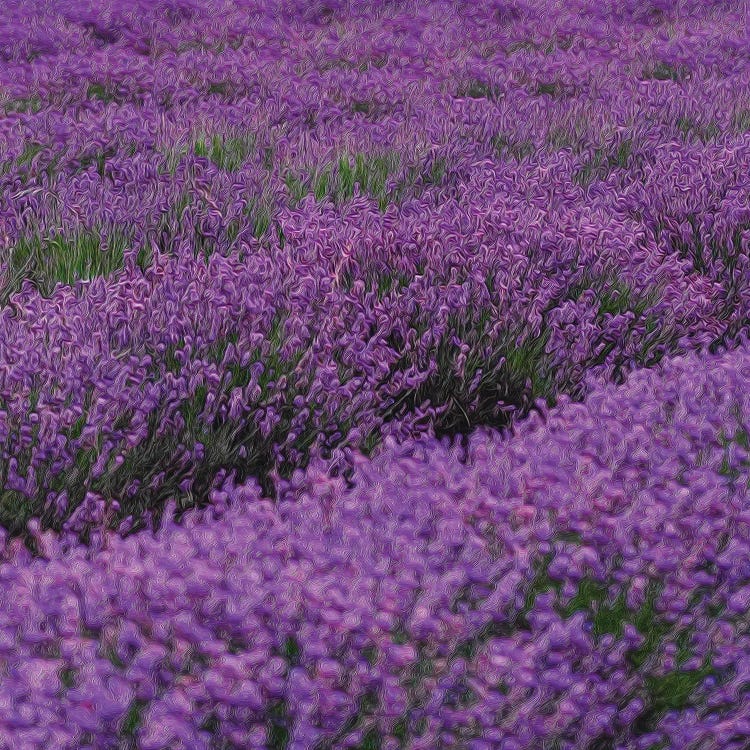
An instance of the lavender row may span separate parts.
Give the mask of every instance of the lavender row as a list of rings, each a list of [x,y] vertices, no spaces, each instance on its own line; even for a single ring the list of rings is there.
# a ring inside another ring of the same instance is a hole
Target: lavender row
[[[173,256],[154,247],[152,264],[143,272],[132,261],[124,273],[71,288],[59,285],[48,300],[27,285],[0,313],[0,380],[4,482],[3,522],[10,528],[23,528],[29,515],[41,515],[44,524],[90,525],[93,505],[119,501],[118,519],[158,510],[168,496],[205,495],[217,470],[235,468],[263,479],[286,475],[313,453],[339,457],[344,446],[373,449],[385,434],[470,432],[478,423],[503,426],[514,412],[526,413],[535,400],[565,392],[583,396],[585,375],[620,378],[634,366],[650,366],[672,352],[734,341],[739,334],[730,325],[747,311],[747,288],[729,306],[722,286],[694,273],[676,253],[664,253],[633,221],[578,202],[576,193],[562,194],[553,176],[526,166],[537,179],[534,200],[485,188],[497,168],[488,163],[468,183],[470,199],[458,196],[437,207],[427,200],[384,214],[363,197],[340,209],[305,199],[298,209],[285,209],[285,243],[249,244],[245,253],[196,258],[185,244]],[[514,227],[535,225],[538,240]],[[544,211],[554,195],[561,210]]]
[[[689,349],[732,347],[747,330],[750,142],[742,115],[749,95],[737,4],[660,3],[648,14],[637,4],[551,9],[542,3],[240,4],[30,4],[25,22],[10,12],[2,26],[8,68],[20,72],[1,127],[7,170],[1,179],[3,259],[0,323],[0,519],[11,532],[22,531],[30,515],[55,528],[86,529],[106,524],[139,525],[172,497],[187,507],[208,492],[221,468],[259,477],[266,493],[314,454],[342,463],[345,446],[372,451],[386,435],[469,433],[476,425],[504,426],[544,398],[585,395],[587,377],[619,381],[630,370]],[[611,20],[624,21],[613,38],[602,33]]]
[[[638,371],[621,386],[594,386],[585,403],[564,402],[519,426],[508,440],[488,431],[473,433],[466,448],[434,440],[390,443],[373,461],[352,455],[356,470],[348,483],[319,463],[285,483],[277,505],[263,499],[256,484],[225,481],[208,508],[166,521],[158,533],[102,534],[95,546],[71,546],[32,522],[36,557],[17,540],[6,543],[0,573],[0,649],[5,667],[0,678],[0,747],[121,748],[455,748],[517,750],[555,743],[561,748],[741,750],[750,741],[748,608],[750,351],[745,345],[730,355],[676,358],[660,371]]]
[[[240,176],[246,201],[267,202],[273,211],[288,181],[310,181],[310,172],[332,166],[349,150],[367,153],[393,145],[402,163],[391,177],[408,189],[407,171],[429,171],[430,144],[438,145],[436,157],[455,171],[453,161],[499,151],[501,156],[571,147],[581,152],[571,176],[585,182],[601,174],[620,147],[630,148],[633,163],[662,141],[738,135],[747,130],[748,93],[744,68],[729,69],[738,56],[726,28],[735,18],[731,13],[681,17],[682,4],[673,6],[655,30],[643,29],[639,45],[636,25],[606,44],[595,25],[571,27],[576,16],[553,17],[549,49],[534,37],[513,51],[500,45],[489,55],[479,53],[481,21],[488,15],[500,34],[518,40],[529,34],[521,6],[480,6],[475,14],[430,3],[421,8],[392,6],[393,17],[380,18],[371,10],[367,25],[381,28],[384,63],[350,71],[324,67],[346,51],[362,50],[364,39],[355,31],[363,16],[336,15],[336,34],[313,25],[257,24],[257,15],[275,11],[255,3],[239,7],[230,19],[253,31],[245,46],[183,51],[178,54],[146,56],[133,52],[118,28],[128,20],[128,6],[113,4],[100,22],[71,6],[50,30],[62,38],[65,24],[91,33],[95,42],[102,23],[115,38],[100,51],[78,48],[65,38],[65,58],[44,56],[22,67],[29,79],[6,104],[6,185],[12,207],[4,218],[9,241],[18,241],[25,232],[74,231],[81,224],[131,230],[134,224],[138,238],[157,224],[167,202],[202,187],[179,177],[179,189],[169,190],[171,172],[207,138],[239,140],[239,164],[270,161],[270,170]],[[189,40],[196,33],[221,35],[221,23],[206,24],[196,5],[181,12],[161,10],[161,21],[174,16],[177,39]],[[227,226],[242,217],[226,204],[227,180],[209,172],[211,200],[219,204]],[[632,70],[651,42],[656,77],[639,78]],[[721,63],[698,62],[708,38]],[[409,38],[409,55],[397,54],[402,36]],[[526,9],[532,25],[542,8]],[[418,144],[417,153],[405,153],[406,141]],[[163,27],[152,31],[167,44]],[[557,32],[576,44],[562,44]],[[271,187],[263,191],[258,184],[270,180]],[[171,105],[160,101],[180,97]]]

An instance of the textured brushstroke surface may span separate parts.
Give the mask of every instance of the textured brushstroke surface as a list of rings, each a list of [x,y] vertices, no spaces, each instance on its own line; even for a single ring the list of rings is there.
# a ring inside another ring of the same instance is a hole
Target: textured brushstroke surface
[[[0,28],[0,748],[175,748],[567,750],[747,750],[750,738],[750,9],[742,0],[521,1],[16,0],[4,3]]]

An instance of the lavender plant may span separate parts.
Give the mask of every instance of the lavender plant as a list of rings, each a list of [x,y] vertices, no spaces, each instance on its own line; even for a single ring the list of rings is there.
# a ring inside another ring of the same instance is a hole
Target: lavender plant
[[[18,47],[11,101],[39,100],[40,106],[8,113],[4,275],[6,377],[0,387],[5,423],[3,524],[20,531],[34,514],[58,529],[90,493],[121,505],[117,518],[159,510],[169,496],[188,506],[204,495],[220,467],[258,477],[266,492],[312,455],[341,456],[343,446],[374,450],[385,434],[468,434],[479,425],[503,427],[559,393],[584,396],[586,377],[621,380],[628,371],[686,350],[734,345],[747,323],[745,212],[742,196],[750,146],[730,112],[741,112],[746,91],[725,26],[735,11],[717,8],[700,29],[694,6],[670,6],[660,22],[685,41],[691,55],[656,34],[628,46],[638,28],[651,28],[653,18],[629,18],[618,40],[602,38],[596,20],[621,11],[603,7],[588,18],[560,9],[548,36],[539,37],[540,4],[494,7],[390,6],[379,20],[364,6],[338,8],[335,44],[322,18],[290,4],[285,27],[270,6],[191,5],[188,10],[146,8],[139,22],[114,3],[108,11],[46,5],[35,28],[57,28],[32,66]],[[466,66],[455,59],[488,22],[501,36]],[[641,80],[635,71],[691,63],[695,75]],[[687,123],[715,128],[724,145],[687,138]],[[715,35],[715,58],[703,58],[692,33]],[[680,195],[685,178],[696,188],[689,206]],[[690,97],[676,100],[672,85],[690,87]],[[82,86],[73,92],[66,77],[75,70]],[[9,15],[7,28],[23,29],[26,22]],[[371,102],[366,111],[351,111],[350,102]],[[594,107],[606,95],[610,108]]]
[[[60,747],[404,747],[593,747],[740,748],[747,744],[747,594],[749,350],[745,346],[730,355],[680,357],[659,370],[634,372],[622,386],[594,386],[583,404],[568,400],[518,426],[513,437],[475,431],[466,448],[433,439],[389,444],[373,461],[354,456],[355,472],[349,484],[319,463],[284,484],[278,504],[263,499],[255,482],[238,485],[229,478],[213,494],[210,508],[167,519],[157,534],[102,535],[95,546],[79,547],[31,524],[36,557],[17,541],[6,542],[0,582],[4,650],[2,743],[35,747],[53,741]]]
[[[0,576],[0,747],[415,748],[636,750],[740,750],[748,745],[747,647],[748,327],[750,320],[750,160],[747,10],[742,2],[683,0],[549,3],[545,0],[314,2],[298,0],[30,0],[5,3],[0,24],[0,490],[3,560]]]

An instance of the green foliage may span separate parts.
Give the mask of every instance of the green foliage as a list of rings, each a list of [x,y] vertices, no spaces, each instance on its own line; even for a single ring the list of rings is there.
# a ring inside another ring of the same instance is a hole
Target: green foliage
[[[193,145],[194,154],[200,157],[209,158],[218,168],[228,172],[236,172],[241,168],[255,148],[256,142],[255,134],[248,132],[240,132],[235,135],[225,136],[218,134],[211,135],[209,142],[208,136],[199,135]]]
[[[181,162],[182,158],[188,154],[189,150],[187,145],[173,144],[165,149],[162,153],[164,157],[164,164],[167,170],[173,178],[176,174],[177,168]]]
[[[167,253],[174,253],[180,237],[189,239],[195,258],[203,257],[207,261],[214,252],[221,248],[223,252],[231,252],[232,247],[240,234],[245,228],[249,228],[257,239],[261,239],[267,232],[272,220],[272,205],[265,195],[250,199],[245,205],[240,216],[236,216],[218,228],[219,236],[215,237],[205,233],[203,222],[209,207],[208,200],[186,189],[166,212],[164,212],[151,232],[161,250]],[[143,247],[142,268],[151,263],[150,245]]]
[[[227,224],[226,229],[226,236],[230,244],[233,244],[236,240],[238,236],[240,229],[240,223],[237,219],[233,219]]]
[[[607,152],[606,148],[596,148],[592,159],[586,161],[580,169],[574,174],[573,181],[577,184],[586,187],[596,179],[605,179],[608,174],[616,169],[624,169],[628,167],[631,160],[632,148],[632,139],[626,139],[619,144],[615,150]]]
[[[358,153],[352,158],[347,154],[343,154],[336,162],[311,169],[308,173],[300,175],[287,170],[284,177],[292,206],[296,205],[306,194],[311,194],[319,201],[328,199],[337,204],[345,203],[354,196],[355,186],[362,192],[378,200],[380,209],[384,210],[388,204],[399,197],[406,185],[402,184],[395,191],[389,190],[387,184],[390,177],[398,171],[401,165],[399,153],[387,152],[383,154],[369,155]]]
[[[650,676],[646,678],[647,688],[651,704],[650,708],[653,713],[659,716],[670,710],[683,710],[694,704],[691,698],[701,683],[713,672],[707,664],[700,669],[696,670],[674,670],[662,676]]]
[[[294,636],[289,636],[285,641],[283,651],[283,656],[292,667],[299,665],[302,653],[302,650],[298,641]]]
[[[364,100],[353,100],[350,105],[350,109],[352,113],[359,114],[359,113],[368,115],[372,111],[374,106],[372,102]]]
[[[232,173],[240,170],[256,147],[256,136],[252,132],[240,130],[228,135],[199,133],[190,144],[176,143],[166,147],[161,150],[164,160],[164,166],[169,173],[174,176],[180,163],[184,157],[191,153],[200,158],[207,158],[221,170]],[[266,160],[270,157],[266,148]],[[270,168],[271,164],[267,163],[266,168]]]
[[[651,366],[660,360],[664,353],[656,350],[662,346],[670,347],[676,344],[675,330],[662,324],[653,314],[646,315],[646,311],[657,303],[661,290],[659,286],[643,292],[637,292],[619,277],[615,270],[609,269],[595,275],[585,270],[579,280],[569,286],[564,295],[552,304],[556,305],[566,299],[577,301],[585,290],[593,290],[596,294],[599,304],[597,311],[597,320],[602,321],[606,315],[615,315],[630,311],[634,313],[634,318],[629,325],[627,335],[631,335],[637,326],[644,325],[645,333],[640,334],[641,340],[638,351],[635,356],[635,362],[642,366]],[[591,362],[592,366],[601,364],[614,347],[612,342],[600,336],[596,343],[602,343],[604,347]],[[625,360],[616,365],[613,377],[618,382]]]
[[[144,272],[150,266],[153,261],[153,252],[150,245],[144,244],[139,250],[136,259],[136,265]]]
[[[215,712],[212,712],[202,721],[200,729],[209,733],[209,735],[214,735],[218,732],[220,725],[220,721],[218,717]]]
[[[42,295],[49,296],[57,282],[72,284],[79,280],[87,280],[99,276],[108,276],[123,267],[127,236],[117,229],[104,241],[100,232],[80,230],[71,236],[58,235],[42,238],[37,234],[21,239],[10,249],[8,257],[10,280],[2,291],[0,304],[5,304],[11,295],[19,290],[24,280],[31,280]]]
[[[559,150],[572,147],[578,143],[578,139],[575,134],[571,134],[568,130],[563,127],[558,125],[550,126],[547,137],[547,140],[554,150]]]
[[[637,293],[630,285],[625,282],[613,271],[606,271],[597,277],[585,271],[580,280],[569,288],[567,292],[567,299],[577,301],[585,290],[590,289],[595,292],[599,303],[597,317],[600,321],[607,315],[617,315],[631,310],[638,317],[642,316],[646,309],[656,303],[659,293],[659,289],[653,289],[645,293]]]
[[[607,315],[615,315],[623,313],[634,308],[637,314],[642,313],[646,305],[646,300],[642,299],[634,304],[634,300],[632,299],[633,291],[630,286],[622,282],[616,280],[601,291],[599,295],[599,309],[597,314],[600,319]]]
[[[316,745],[316,750],[334,750],[339,747],[342,739],[352,732],[363,727],[368,718],[374,714],[380,702],[377,693],[373,691],[366,691],[359,699],[356,713],[349,717],[338,732],[332,738],[322,741]],[[376,727],[370,727],[365,731],[361,742],[352,746],[356,750],[377,750],[381,747],[382,739]]]
[[[738,422],[734,435],[729,436],[722,430],[719,435],[719,441],[724,450],[724,453],[719,471],[722,476],[726,477],[729,483],[733,485],[742,476],[747,474],[747,469],[750,468],[750,460],[746,459],[742,459],[739,463],[730,461],[730,449],[733,442],[747,452],[750,450],[750,435],[742,424],[742,417],[738,407],[734,412]],[[746,485],[750,488],[750,476]]]
[[[552,81],[541,81],[537,83],[535,93],[539,96],[546,95],[554,98],[562,94],[562,89],[558,82]]]
[[[104,84],[96,82],[91,82],[87,89],[87,97],[90,99],[96,99],[108,103],[112,102],[121,103],[125,101],[125,97],[116,84]]]
[[[695,139],[697,139],[704,144],[714,140],[720,135],[720,131],[719,127],[715,121],[711,121],[707,125],[703,125],[692,118],[688,116],[680,116],[677,120],[676,124],[679,131],[684,139],[689,141]]]
[[[643,70],[643,78],[647,80],[649,79],[661,81],[666,81],[681,82],[688,78],[690,73],[689,69],[683,65],[675,65],[662,61],[658,61]]]
[[[705,678],[714,673],[708,656],[700,669],[686,670],[680,668],[691,656],[690,631],[685,628],[677,630],[663,619],[655,605],[663,584],[652,580],[647,588],[643,604],[634,612],[627,607],[625,591],[621,590],[614,599],[609,596],[607,582],[586,578],[581,581],[575,595],[565,603],[560,600],[561,584],[549,577],[548,568],[553,556],[550,552],[536,563],[536,574],[527,591],[525,605],[516,621],[518,627],[526,627],[526,616],[538,594],[554,590],[557,601],[556,607],[561,616],[567,618],[578,612],[583,612],[592,625],[591,636],[596,640],[609,633],[619,640],[623,635],[625,624],[632,624],[644,640],[639,647],[630,651],[627,656],[630,669],[644,673],[644,685],[641,696],[646,706],[634,724],[635,735],[652,731],[666,711],[684,709],[696,704],[695,692]],[[659,673],[658,658],[662,648],[669,640],[678,646],[676,668],[664,674]]]
[[[492,145],[499,158],[503,159],[506,155],[519,163],[531,155],[536,151],[534,141],[527,139],[517,139],[510,135],[502,133],[500,133],[492,138]]]
[[[48,184],[52,181],[56,173],[58,165],[64,158],[65,154],[61,151],[59,151],[51,158],[47,160],[43,168],[44,175],[46,173]],[[25,183],[27,175],[23,174],[22,178]]]
[[[583,579],[579,585],[578,591],[571,601],[563,608],[564,616],[568,617],[578,611],[590,612],[592,616],[594,637],[598,638],[606,634],[611,634],[619,639],[622,635],[628,613],[626,605],[625,593],[621,592],[614,602],[608,602],[607,597],[607,587],[602,583],[589,579]]]
[[[586,580],[582,582],[576,597],[568,604],[565,612],[566,616],[580,610],[592,612],[594,625],[593,633],[596,638],[606,632],[621,638],[625,622],[630,622],[644,638],[642,645],[628,654],[628,660],[632,668],[641,671],[646,669],[644,697],[646,708],[638,719],[638,731],[650,731],[666,711],[683,709],[693,705],[692,696],[703,680],[713,672],[708,657],[700,669],[684,670],[678,667],[690,658],[690,631],[685,628],[673,634],[674,627],[662,619],[655,605],[661,588],[660,584],[652,581],[647,588],[645,601],[636,612],[630,612],[626,606],[624,592],[620,593],[613,604],[606,599],[606,586]],[[667,639],[678,644],[677,660],[678,668],[664,674],[650,673],[650,668],[659,669],[655,659]]]
[[[46,494],[66,491],[69,500],[66,518],[83,502],[87,490],[119,501],[122,508],[110,518],[113,525],[129,514],[138,519],[132,531],[144,528],[144,512],[152,512],[154,521],[158,524],[166,501],[174,498],[178,515],[207,497],[212,481],[221,469],[237,472],[238,482],[255,475],[267,496],[274,497],[274,487],[268,475],[275,462],[273,447],[287,435],[295,411],[291,402],[299,394],[297,366],[305,350],[287,359],[278,354],[282,336],[283,319],[279,314],[267,334],[269,354],[263,355],[259,348],[250,360],[264,363],[259,382],[262,394],[257,402],[261,404],[280,377],[288,377],[289,384],[286,401],[278,407],[280,422],[264,438],[251,416],[233,420],[219,416],[216,409],[207,409],[208,387],[199,383],[192,394],[176,407],[181,421],[176,421],[173,407],[161,407],[150,414],[144,439],[132,448],[121,442],[98,477],[91,476],[92,468],[101,453],[104,435],[100,431],[93,443],[78,446],[75,461],[62,470],[51,471],[51,460],[37,471],[43,483],[32,498],[10,491],[0,494],[0,522],[13,534],[24,536],[27,519],[39,516],[44,527],[58,530],[64,521],[45,508]],[[231,374],[222,384],[216,400],[225,403],[232,390],[250,382],[249,368],[229,364]],[[217,340],[202,356],[221,359],[229,343],[237,343],[236,333],[228,332],[225,341]],[[180,372],[180,359],[175,355],[185,342],[177,342],[163,353],[164,365],[176,374]],[[302,467],[309,457],[307,451],[317,437],[317,431],[312,427],[292,446],[303,454]],[[125,440],[120,431],[127,428],[134,414],[124,412],[108,432],[109,439]],[[69,440],[80,439],[86,420],[85,416],[80,416],[68,429]],[[31,450],[21,453],[17,446],[13,449],[22,474],[31,459]],[[280,474],[287,479],[301,462],[281,462]],[[203,454],[186,460],[185,451],[198,443],[203,445]],[[0,479],[4,485],[7,467],[0,462]],[[17,429],[8,437],[12,443],[17,441]],[[118,453],[123,459],[119,465],[114,462]],[[129,492],[136,484],[139,488],[136,494]],[[188,488],[179,486],[189,478]]]
[[[652,367],[659,363],[669,353],[677,350],[676,343],[675,328],[665,327],[662,321],[652,314],[645,316],[644,322],[645,332],[634,358],[635,363],[641,367]]]
[[[16,164],[20,167],[31,165],[35,157],[45,149],[45,145],[42,143],[34,141],[25,144],[23,151],[16,160]]]
[[[303,180],[289,172],[284,175],[284,180],[293,205],[296,205],[303,198],[306,193],[306,190],[303,183]]]
[[[705,246],[700,231],[699,221],[698,217],[694,215],[689,215],[687,220],[691,227],[692,239],[688,240],[683,240],[682,238],[672,237],[672,244],[673,247],[682,259],[690,260],[695,270],[701,274],[706,274],[708,271],[707,259],[704,255]]]
[[[741,109],[737,109],[733,112],[732,121],[732,129],[741,133],[750,131],[750,108],[743,108]]]
[[[60,683],[62,689],[67,689],[73,687],[75,683],[75,679],[76,673],[74,669],[68,668],[63,668],[59,673]]]
[[[363,648],[361,652],[362,657],[367,661],[370,666],[374,666],[377,662],[377,648],[374,646],[368,646]]]
[[[426,653],[426,649],[422,644],[417,647],[418,656],[417,661],[408,668],[401,683],[409,696],[409,702],[406,710],[397,721],[394,728],[394,735],[400,740],[402,748],[408,746],[408,737],[419,737],[423,735],[426,729],[426,717],[422,717],[415,722],[413,716],[414,709],[423,704],[426,697],[423,685],[425,680],[436,675],[435,665],[432,657]]]
[[[268,750],[285,750],[289,745],[288,713],[287,704],[283,701],[273,701],[267,713],[266,725],[267,727],[267,744]]]
[[[221,81],[210,83],[207,88],[208,95],[218,95],[226,98],[230,93],[232,89],[232,85],[231,81]]]
[[[515,52],[523,50],[528,51],[536,51],[541,47],[532,40],[519,40],[511,43],[507,46],[506,51],[507,53],[511,54]]]
[[[87,416],[84,412],[79,418],[71,427],[66,430],[67,436],[69,440],[74,440],[78,439],[81,435],[87,419]]]
[[[388,200],[386,183],[390,175],[396,172],[400,166],[400,157],[396,152],[370,156],[360,153],[355,155],[353,171],[348,155],[342,156],[339,161],[339,174],[341,178],[341,184],[336,186],[333,199],[338,202],[343,202],[353,197],[355,184],[359,184],[361,191],[378,199],[381,211],[385,206]]]
[[[84,170],[93,164],[96,164],[98,174],[103,178],[105,175],[105,168],[106,160],[113,157],[118,153],[115,148],[109,147],[102,149],[98,149],[92,152],[87,152],[79,156],[79,172]]]
[[[560,582],[550,577],[548,570],[554,556],[552,553],[548,553],[535,560],[533,565],[534,569],[534,577],[529,585],[525,596],[524,605],[520,612],[517,619],[521,627],[529,628],[526,618],[533,608],[536,599],[538,595],[552,591],[559,595],[561,588]]]
[[[147,704],[144,700],[134,699],[121,723],[120,734],[123,739],[132,743],[135,742],[135,737],[143,719],[143,712]]]
[[[258,239],[264,237],[271,223],[271,215],[269,207],[260,204],[254,215],[253,222],[253,236]]]
[[[283,175],[291,206],[295,206],[309,193],[318,201],[330,200],[338,206],[352,199],[356,190],[377,200],[380,211],[384,211],[389,204],[401,201],[407,192],[419,183],[423,186],[442,183],[447,169],[447,160],[442,157],[435,157],[425,167],[410,166],[395,185],[388,183],[402,170],[401,157],[397,152],[388,152],[372,155],[357,153],[352,156],[344,152],[336,161],[296,173],[287,169]]]
[[[669,711],[682,711],[686,709],[698,707],[699,701],[696,692],[706,678],[717,674],[707,657],[699,669],[686,670],[678,668],[662,674],[649,674],[645,677],[642,697],[645,704],[644,709],[632,725],[632,731],[636,736],[654,731],[662,717]]]
[[[446,407],[434,422],[436,435],[465,435],[481,424],[501,429],[509,424],[508,410],[526,413],[538,398],[548,398],[554,391],[554,381],[545,350],[550,334],[544,327],[538,334],[527,333],[523,328],[506,330],[505,335],[496,338],[497,344],[489,349],[488,342],[490,314],[485,308],[462,316],[455,314],[449,318],[445,333],[437,344],[436,360],[437,368],[424,382],[401,391],[385,411],[385,420],[396,419],[414,411],[428,400],[433,408]],[[461,371],[455,370],[459,351],[453,340],[455,336],[470,347]],[[395,370],[407,370],[414,356],[413,352],[405,351],[394,365]],[[428,331],[429,323],[416,317],[410,324],[422,336]],[[474,388],[469,390],[479,369],[481,374]],[[398,350],[401,344],[394,337],[391,344]]]
[[[460,85],[457,91],[457,96],[461,98],[483,99],[487,99],[494,102],[498,97],[501,92],[495,87],[480,80],[472,79],[464,82]]]
[[[361,450],[366,456],[371,456],[376,447],[380,444],[381,436],[378,430],[372,430],[366,437],[362,443]]]
[[[408,287],[412,280],[412,275],[402,272],[389,272],[379,273],[376,271],[367,271],[363,274],[358,276],[358,280],[363,281],[367,289],[374,290],[377,294],[378,300],[382,301],[391,293],[395,291],[400,291]],[[353,276],[349,270],[345,269],[340,273],[339,282],[341,288],[347,291],[351,291],[354,281]]]
[[[406,745],[408,733],[408,721],[407,717],[401,717],[394,726],[393,735],[399,742],[401,748],[405,747]]]
[[[381,737],[377,729],[373,727],[367,730],[364,735],[361,743],[355,746],[354,745],[354,750],[380,750],[382,743]]]
[[[38,95],[35,94],[29,97],[13,99],[6,102],[3,106],[5,114],[18,113],[29,114],[27,113],[35,114],[42,109],[42,101]]]
[[[286,241],[285,233],[284,233],[282,225],[278,221],[274,220],[274,224],[279,244],[282,250],[284,249]]]
[[[439,184],[442,182],[447,170],[447,160],[442,157],[436,157],[433,161],[429,171],[425,178],[425,182],[432,184]]]
[[[33,504],[26,495],[16,490],[2,489],[0,493],[0,521],[5,529],[11,534],[23,534],[25,530],[25,521],[33,516],[35,509]],[[0,475],[3,479],[3,488],[7,475],[7,467],[0,461]]]
[[[544,398],[551,395],[553,388],[551,372],[546,360],[545,350],[551,332],[545,329],[542,333],[525,337],[522,341],[514,344],[508,344],[504,354],[505,362],[504,368],[505,384],[498,390],[504,402],[523,407],[524,403],[531,403],[538,398]]]
[[[686,221],[690,224],[692,237],[686,239],[674,236],[670,238],[672,249],[682,258],[691,262],[696,272],[705,275],[724,286],[727,303],[725,317],[729,318],[736,308],[736,297],[742,283],[742,275],[736,273],[738,259],[741,255],[743,233],[750,229],[750,222],[742,222],[733,228],[730,241],[720,241],[712,237],[706,242],[702,236],[700,219],[697,215],[689,214]],[[743,323],[741,322],[726,330],[724,335],[714,342],[713,349],[738,332]],[[656,238],[659,239],[662,226],[660,222],[657,226]]]
[[[576,153],[580,153],[583,149],[587,141],[586,136],[586,132],[585,121],[579,117],[574,123],[565,125],[557,124],[551,124],[548,131],[546,140],[553,150],[560,150],[570,148]]]
[[[125,662],[120,658],[116,651],[114,647],[110,645],[102,649],[101,655],[105,658],[114,666],[118,669],[122,670],[127,666]]]

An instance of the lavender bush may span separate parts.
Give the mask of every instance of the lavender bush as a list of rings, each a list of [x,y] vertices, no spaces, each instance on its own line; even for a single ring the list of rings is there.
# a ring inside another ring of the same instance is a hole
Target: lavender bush
[[[156,534],[102,535],[97,546],[63,549],[57,536],[32,523],[36,557],[17,540],[6,543],[0,578],[3,657],[1,743],[5,747],[262,747],[676,748],[744,748],[750,740],[748,611],[750,350],[745,345],[730,355],[677,358],[662,370],[634,372],[623,386],[594,386],[585,403],[564,402],[519,426],[512,437],[475,431],[465,448],[434,440],[388,444],[372,462],[354,455],[353,487],[316,464],[285,482],[277,505],[262,498],[255,482],[238,486],[229,479],[212,496],[212,507],[185,513],[180,524],[168,519]]]
[[[0,521],[15,534],[35,515],[45,527],[86,530],[91,523],[140,527],[173,497],[182,509],[203,501],[220,469],[258,478],[266,494],[314,455],[342,462],[343,448],[373,451],[385,436],[468,434],[480,424],[500,428],[525,415],[539,398],[583,397],[587,376],[618,382],[631,370],[692,349],[734,347],[748,323],[748,91],[739,4],[677,3],[552,7],[547,3],[196,3],[36,3],[3,19],[5,103],[0,138],[4,155],[0,334]]]

